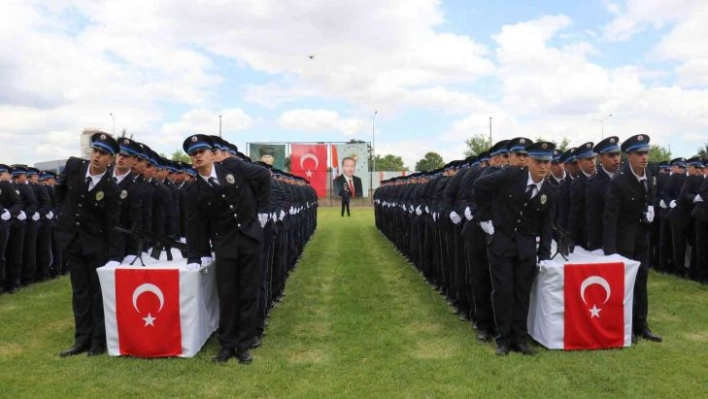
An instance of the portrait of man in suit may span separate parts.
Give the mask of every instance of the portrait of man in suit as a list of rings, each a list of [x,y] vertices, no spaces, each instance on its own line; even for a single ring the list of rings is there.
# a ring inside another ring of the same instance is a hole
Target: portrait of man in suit
[[[334,179],[333,184],[333,192],[339,196],[344,186],[348,186],[352,198],[362,197],[363,195],[362,183],[360,178],[354,175],[356,168],[356,159],[352,157],[346,157],[342,159],[341,164],[343,173]]]
[[[275,158],[274,156],[275,150],[271,147],[262,147],[257,151],[259,152],[260,160],[265,163],[272,166],[274,163]]]

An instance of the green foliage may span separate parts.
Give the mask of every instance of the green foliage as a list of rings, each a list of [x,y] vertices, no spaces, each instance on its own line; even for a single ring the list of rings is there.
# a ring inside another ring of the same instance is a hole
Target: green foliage
[[[653,162],[657,162],[670,160],[672,158],[671,151],[661,146],[657,145],[650,145],[649,156],[649,160]]]
[[[535,142],[544,141],[551,142],[555,144],[556,145],[556,149],[563,152],[567,150],[570,146],[570,139],[566,137],[562,138],[559,144],[556,140],[549,140],[540,136],[535,139]]]
[[[191,164],[191,160],[189,156],[181,150],[178,149],[173,152],[170,158],[171,160],[176,161],[180,161]]]
[[[428,152],[422,159],[417,162],[415,166],[415,170],[423,172],[431,171],[443,167],[445,164],[443,158],[439,154],[435,152]]]
[[[663,335],[666,342],[659,344],[642,341],[628,349],[596,351],[551,351],[538,347],[538,355],[532,358],[513,353],[504,358],[494,357],[494,344],[479,344],[469,322],[460,322],[447,303],[374,227],[372,208],[353,207],[351,218],[341,217],[337,208],[319,208],[318,229],[288,281],[286,300],[273,310],[262,348],[253,350],[254,363],[246,367],[232,361],[225,365],[213,365],[209,359],[220,349],[214,336],[194,359],[150,359],[77,356],[61,359],[57,353],[73,344],[74,334],[69,276],[25,287],[16,295],[0,294],[0,385],[4,398],[120,397],[371,398],[569,397],[574,398],[696,398],[705,396],[705,360],[708,356],[708,287],[651,271],[649,278],[649,321],[653,330]]]
[[[704,159],[708,158],[708,141],[706,141],[703,146],[699,147],[697,151],[697,155],[702,156],[700,157]]]
[[[492,144],[489,140],[489,136],[485,134],[478,134],[465,141],[467,148],[464,152],[465,157],[476,156],[490,148]]]
[[[404,164],[401,157],[390,154],[388,154],[382,157],[377,154],[375,158],[376,158],[376,163],[375,161],[377,171],[407,171],[408,169]]]

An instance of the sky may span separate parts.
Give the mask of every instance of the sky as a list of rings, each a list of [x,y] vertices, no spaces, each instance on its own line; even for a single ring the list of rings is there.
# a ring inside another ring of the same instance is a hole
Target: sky
[[[218,134],[220,118],[223,137],[243,149],[248,142],[340,142],[352,139],[374,141],[376,153],[400,155],[410,169],[428,151],[438,152],[447,161],[463,158],[466,138],[488,133],[491,116],[493,141],[520,136],[560,141],[565,136],[575,145],[616,134],[622,140],[634,134],[649,134],[652,143],[671,148],[673,155],[691,157],[708,138],[708,0],[460,1],[408,0],[259,0],[255,1],[95,0],[4,0],[0,29],[0,163],[32,163],[79,155],[80,131],[92,127],[111,133],[126,130],[136,139],[167,155],[180,148],[184,139],[193,133]]]

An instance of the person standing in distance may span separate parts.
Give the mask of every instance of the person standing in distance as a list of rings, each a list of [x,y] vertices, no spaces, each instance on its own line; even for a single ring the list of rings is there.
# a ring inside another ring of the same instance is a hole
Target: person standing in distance
[[[341,215],[343,218],[345,210],[345,208],[348,218],[350,215],[350,203],[351,193],[348,185],[343,185],[343,186],[339,193],[338,194],[341,198]]]
[[[73,311],[75,320],[75,339],[72,347],[59,353],[61,357],[76,355],[88,351],[88,356],[95,356],[106,352],[105,323],[104,319],[101,287],[96,269],[102,266],[117,266],[122,259],[117,246],[119,238],[115,228],[119,223],[120,201],[120,191],[112,176],[109,166],[120,149],[118,144],[108,133],[98,132],[91,137],[91,146],[93,150],[89,161],[73,157],[68,160],[56,183],[56,198],[60,208],[55,232],[59,246],[64,249],[71,278]]]
[[[641,262],[634,285],[633,320],[633,342],[637,336],[660,343],[662,338],[650,330],[647,322],[648,308],[647,286],[650,251],[650,238],[651,224],[654,218],[652,176],[647,168],[650,137],[646,135],[635,135],[624,141],[620,149],[627,154],[628,162],[610,182],[606,198],[603,219],[603,253],[609,255],[617,253],[627,258]]]
[[[196,182],[187,187],[185,206],[188,269],[199,269],[202,257],[211,257],[209,239],[214,250],[216,263],[215,267],[220,313],[218,340],[223,348],[211,361],[223,364],[235,356],[241,364],[248,364],[253,361],[248,349],[254,344],[257,325],[258,294],[261,269],[264,221],[268,220],[264,210],[270,205],[270,172],[265,168],[230,157],[219,163],[214,161],[214,143],[209,136],[199,134],[188,137],[182,145],[198,172]]]

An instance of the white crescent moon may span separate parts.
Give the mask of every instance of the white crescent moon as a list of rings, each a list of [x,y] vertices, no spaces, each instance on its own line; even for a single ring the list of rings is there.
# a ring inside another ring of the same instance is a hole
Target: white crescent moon
[[[302,155],[300,159],[300,165],[301,169],[305,169],[303,165],[304,161],[307,159],[311,159],[315,162],[315,166],[314,169],[316,170],[318,167],[319,163],[318,159],[314,154],[310,153],[305,153],[307,154]]]
[[[153,284],[148,283],[144,283],[139,286],[134,290],[132,299],[135,310],[139,312],[137,305],[137,301],[141,294],[146,292],[150,292],[156,295],[160,302],[160,306],[158,312],[161,310],[164,304],[164,297],[163,293],[159,287]]]
[[[584,297],[585,290],[591,285],[597,284],[604,288],[606,292],[606,298],[603,304],[607,302],[611,295],[611,289],[609,283],[604,278],[597,276],[590,276],[583,281],[580,288],[581,292],[581,297],[584,303],[588,304],[587,303]]]

